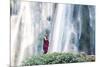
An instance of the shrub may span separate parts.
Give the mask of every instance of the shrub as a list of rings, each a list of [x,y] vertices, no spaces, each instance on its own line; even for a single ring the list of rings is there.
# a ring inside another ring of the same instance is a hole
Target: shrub
[[[71,63],[84,62],[90,62],[95,61],[95,57],[93,56],[80,54],[66,53],[52,53],[50,54],[45,54],[38,56],[34,56],[34,55],[30,58],[25,59],[22,64],[23,66],[27,66],[38,65],[53,64],[58,64]]]

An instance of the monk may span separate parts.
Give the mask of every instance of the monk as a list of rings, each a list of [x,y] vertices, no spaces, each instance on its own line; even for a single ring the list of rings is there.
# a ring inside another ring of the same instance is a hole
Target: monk
[[[49,42],[48,39],[48,35],[46,34],[44,38],[43,47],[44,54],[46,54],[48,51]]]

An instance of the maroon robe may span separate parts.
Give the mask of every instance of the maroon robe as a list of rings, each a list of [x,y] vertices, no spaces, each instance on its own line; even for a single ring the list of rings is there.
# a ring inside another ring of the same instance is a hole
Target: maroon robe
[[[47,38],[46,39],[44,38],[43,48],[44,52],[45,55],[48,51],[49,42]]]

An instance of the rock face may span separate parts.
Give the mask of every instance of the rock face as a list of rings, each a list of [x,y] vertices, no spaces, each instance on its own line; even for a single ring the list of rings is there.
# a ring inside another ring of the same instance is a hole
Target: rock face
[[[80,39],[79,43],[80,43],[79,49],[80,51],[84,51],[88,54],[95,54],[95,50],[94,52],[95,48],[94,44],[95,46],[95,29],[94,31],[95,27],[94,29],[95,25],[95,20],[92,19],[91,16],[95,18],[95,14],[94,16],[95,11],[93,12],[89,10],[95,8],[91,6],[90,7],[85,5],[86,6],[82,6],[81,8],[82,10],[81,15],[82,13],[82,30]],[[91,14],[91,12],[92,12],[92,13]]]
[[[12,66],[17,65],[21,65],[22,60],[33,55],[38,55],[43,54],[43,40],[45,36],[45,35],[47,31],[49,35],[48,37],[49,45],[48,49],[48,53],[57,52],[84,52],[87,54],[91,55],[95,55],[95,6],[89,5],[83,5],[65,4],[50,3],[32,2],[28,2],[20,1],[22,2],[17,2],[17,4],[11,3],[12,4],[11,7],[11,58]],[[15,7],[17,8],[14,8]]]

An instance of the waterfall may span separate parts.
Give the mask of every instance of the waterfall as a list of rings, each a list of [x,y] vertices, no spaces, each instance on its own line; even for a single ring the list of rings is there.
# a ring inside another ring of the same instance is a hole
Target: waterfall
[[[78,35],[76,30],[74,26],[73,17],[73,12],[74,6],[72,5],[58,4],[57,8],[56,12],[57,11],[55,15],[56,15],[55,21],[53,22],[55,22],[54,27],[54,31],[51,33],[53,33],[52,40],[52,44],[51,42],[52,48],[51,52],[69,52],[76,51],[74,52],[78,51],[77,43],[78,39]]]
[[[57,14],[54,15],[56,15],[54,27],[53,35],[52,39],[53,39],[51,44],[52,46],[52,52],[61,52],[61,41],[63,33],[63,29],[65,20],[64,21],[65,17],[65,13],[67,13],[65,11],[66,5],[62,4],[59,4],[57,7]],[[63,11],[63,12],[62,13],[62,11]]]
[[[11,13],[11,59],[12,65],[21,65],[21,63],[24,59],[32,56],[33,55],[39,55],[43,54],[43,40],[46,33],[47,31],[49,35],[48,37],[49,39],[49,46],[48,53],[57,52],[82,52],[80,51],[85,52],[88,54],[95,54],[95,10],[94,12],[95,8],[94,6],[83,5],[65,4],[50,3],[32,2],[23,2],[23,0],[20,4],[20,8],[18,4],[18,8],[14,9],[15,8],[11,8],[12,12]],[[16,14],[13,14],[13,10],[14,10]],[[19,9],[19,10],[20,11],[16,10],[17,9]],[[16,12],[17,11],[17,14]]]
[[[21,45],[20,44],[19,61],[18,64],[20,65],[19,63],[21,63],[24,57],[25,58],[25,56],[29,55],[30,56],[32,55],[33,50],[32,47],[29,47],[29,49],[27,49],[27,51],[25,51],[25,50],[28,46],[32,45],[34,43],[34,38],[33,39],[34,31],[33,30],[34,30],[33,26],[32,26],[33,24],[32,24],[32,20],[31,20],[31,9],[30,9],[30,2],[25,2],[25,5],[24,5],[24,10],[23,9],[22,22],[21,22],[23,26],[22,26],[22,33],[21,34],[24,34],[22,35],[22,41],[21,41]],[[28,54],[24,53],[28,51]],[[29,51],[28,50],[29,50]]]
[[[18,54],[20,49],[20,44],[21,40],[20,42],[21,38],[20,40],[21,32],[20,34],[21,30],[20,32],[21,27],[20,23],[23,12],[24,8],[24,4],[22,2],[21,5],[20,9],[18,13],[18,15],[12,15],[11,18],[11,62],[12,64],[10,65],[16,65],[18,59],[18,55],[20,54]]]
[[[76,47],[77,37],[77,32],[76,32],[73,22],[74,24],[73,19],[73,10],[74,6],[72,5],[67,5],[66,10],[67,14],[66,12],[67,16],[66,14],[66,22],[65,26],[66,24],[64,32],[65,31],[66,31],[65,34],[66,40],[65,41],[64,52],[68,52],[77,51],[77,45]]]
[[[89,6],[91,7],[87,7],[89,8],[89,12],[90,22],[90,30],[91,28],[90,33],[91,31],[90,36],[90,41],[91,47],[90,48],[91,50],[91,54],[95,54],[95,50],[94,52],[95,48],[95,22],[94,24],[95,20],[95,10],[94,12],[95,8],[94,6]]]

